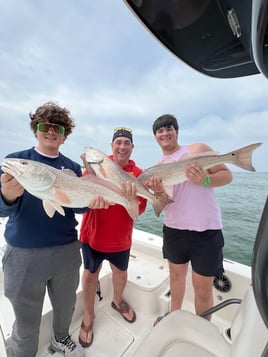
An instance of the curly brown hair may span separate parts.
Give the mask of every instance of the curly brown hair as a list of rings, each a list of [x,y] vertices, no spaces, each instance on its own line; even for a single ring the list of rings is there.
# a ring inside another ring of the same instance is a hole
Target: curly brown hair
[[[45,122],[50,123],[62,125],[66,129],[64,134],[65,138],[70,134],[75,126],[74,121],[68,109],[60,107],[55,103],[50,101],[42,105],[36,109],[35,113],[30,113],[29,115],[31,119],[30,126],[35,134],[37,130],[37,124],[41,122]]]

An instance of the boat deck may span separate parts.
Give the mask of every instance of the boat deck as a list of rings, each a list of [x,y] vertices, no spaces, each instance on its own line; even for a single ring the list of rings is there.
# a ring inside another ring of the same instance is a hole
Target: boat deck
[[[128,281],[124,296],[126,300],[136,311],[137,317],[135,323],[129,323],[122,318],[119,313],[111,307],[112,295],[113,294],[110,268],[108,263],[104,262],[100,277],[100,295],[96,294],[95,305],[94,338],[93,344],[85,350],[86,356],[103,357],[135,356],[136,350],[150,332],[157,316],[162,315],[168,311],[170,301],[169,284],[169,273],[167,263],[161,256],[162,238],[142,231],[134,230],[133,244],[128,271]],[[250,268],[234,262],[225,261],[225,268],[231,272],[227,274],[232,279],[232,288],[230,293],[222,293],[214,289],[214,300],[215,304],[232,297],[240,298],[249,285]],[[46,295],[43,311],[43,317],[41,326],[38,357],[51,356],[48,349],[52,334],[52,314],[49,300]],[[8,348],[9,339],[14,319],[12,308],[8,300],[1,293],[0,300],[0,322],[3,336]],[[77,293],[77,301],[70,332],[74,338],[78,339],[79,330],[82,318],[83,310],[82,289],[80,284]],[[213,314],[212,322],[216,324],[221,331],[227,328],[238,306],[233,305],[225,308],[223,312]],[[191,285],[190,274],[188,274],[188,281],[183,308],[187,310],[193,311],[193,293]],[[62,356],[62,354],[55,353],[53,357]]]

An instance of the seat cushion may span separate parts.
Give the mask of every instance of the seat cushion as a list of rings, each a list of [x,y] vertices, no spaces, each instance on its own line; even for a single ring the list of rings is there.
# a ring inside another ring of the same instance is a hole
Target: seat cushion
[[[217,327],[213,324],[205,319],[187,311],[179,310],[169,314],[164,318],[154,327],[153,327],[145,340],[135,353],[135,356],[150,357],[152,356],[171,357],[177,356],[190,357],[196,356],[201,357],[228,357],[230,350],[230,346],[220,333]]]

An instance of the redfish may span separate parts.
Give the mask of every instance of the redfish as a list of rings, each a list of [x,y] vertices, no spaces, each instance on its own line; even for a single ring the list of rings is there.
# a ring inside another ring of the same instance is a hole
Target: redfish
[[[255,143],[227,153],[219,155],[213,152],[211,153],[203,153],[187,154],[177,161],[171,162],[164,162],[146,169],[138,178],[143,184],[153,176],[157,177],[162,180],[163,186],[170,186],[181,183],[187,180],[185,173],[186,166],[192,164],[198,164],[204,171],[216,165],[228,163],[232,164],[249,171],[255,171],[255,169],[252,165],[252,152],[263,143]]]
[[[2,170],[11,175],[32,195],[42,200],[44,209],[48,216],[52,218],[56,210],[60,215],[65,215],[63,207],[76,208],[80,208],[87,207],[92,199],[99,195],[112,204],[119,204],[125,207],[132,219],[135,220],[138,215],[138,208],[139,204],[138,200],[128,201],[117,186],[110,182],[94,175],[79,177],[71,170],[60,170],[48,165],[36,161],[17,158],[4,158],[2,165]]]
[[[158,197],[153,194],[133,175],[128,173],[121,168],[117,163],[112,160],[104,153],[94,148],[90,147],[86,147],[84,150],[86,161],[89,163],[96,174],[98,176],[108,180],[116,185],[120,188],[121,182],[128,181],[134,183],[136,186],[138,196],[145,198],[152,203],[153,208],[156,216],[159,216],[164,207],[169,203],[173,202],[170,198],[166,197]]]

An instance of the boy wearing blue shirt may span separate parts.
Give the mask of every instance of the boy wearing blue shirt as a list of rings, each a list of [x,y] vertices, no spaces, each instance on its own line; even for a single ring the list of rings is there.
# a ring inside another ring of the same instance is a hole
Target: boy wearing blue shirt
[[[83,350],[77,342],[73,341],[69,334],[69,328],[76,301],[76,292],[79,282],[79,269],[81,264],[80,245],[77,236],[75,213],[82,213],[88,211],[87,207],[80,209],[64,208],[65,217],[56,212],[53,218],[49,218],[45,212],[41,200],[33,196],[24,189],[13,176],[1,171],[0,217],[9,217],[6,225],[5,236],[7,247],[3,258],[4,288],[5,295],[10,301],[14,309],[15,317],[11,338],[11,355],[15,357],[33,357],[37,354],[40,326],[44,297],[47,289],[53,309],[53,336],[50,348],[52,352],[61,352],[66,356],[79,357],[84,356]],[[75,125],[69,111],[53,103],[49,102],[39,107],[34,114],[30,114],[30,126],[37,139],[37,146],[26,150],[10,154],[6,157],[19,158],[33,160],[47,164],[59,169],[70,169],[78,176],[82,176],[80,165],[60,153],[59,149],[73,129]],[[108,208],[108,203],[101,197],[97,197],[88,204],[93,208]]]

